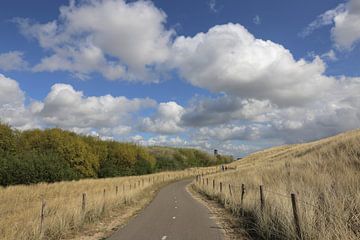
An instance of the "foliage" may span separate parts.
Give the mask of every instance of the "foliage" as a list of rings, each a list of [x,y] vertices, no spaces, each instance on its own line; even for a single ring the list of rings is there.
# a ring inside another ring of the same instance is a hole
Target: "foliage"
[[[178,170],[190,167],[209,166],[226,162],[233,160],[228,158],[219,156],[215,157],[199,150],[195,149],[185,149],[162,147],[144,147],[131,143],[122,143],[114,141],[104,141],[96,137],[84,136],[60,129],[34,130],[19,132],[6,125],[0,123],[0,185],[5,186],[15,184],[28,184],[40,182],[51,182],[84,178],[97,178],[149,174],[155,172],[169,170]]]

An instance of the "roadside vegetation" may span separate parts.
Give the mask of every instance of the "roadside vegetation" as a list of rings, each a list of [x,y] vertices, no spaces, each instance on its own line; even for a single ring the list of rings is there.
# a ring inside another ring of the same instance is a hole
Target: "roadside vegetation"
[[[302,239],[344,239],[351,240],[360,239],[360,130],[345,133],[332,137],[309,143],[277,147],[261,151],[250,155],[240,160],[228,165],[231,170],[206,176],[195,183],[195,189],[210,198],[218,201],[232,212],[239,220],[250,236],[256,239],[298,239],[299,234],[296,230],[290,194],[295,192],[299,216],[300,232]],[[264,204],[261,210],[260,187],[262,184]],[[241,206],[242,184],[245,188],[242,205]],[[220,182],[223,186],[220,192]],[[215,187],[212,186],[215,179]]]
[[[35,130],[21,131],[13,130],[10,126],[0,123],[0,185],[5,186],[19,184],[30,184],[42,182],[54,182],[66,180],[76,180],[86,178],[101,178],[149,174],[164,171],[185,169],[191,167],[202,167],[231,162],[233,158],[226,156],[219,156],[215,157],[199,150],[195,149],[189,149],[158,147],[145,147],[130,143],[122,143],[114,141],[104,141],[99,138],[81,135],[59,129]]]
[[[169,182],[201,174],[207,174],[218,170],[218,167],[209,167],[207,168],[194,168],[181,171],[165,172],[140,176],[133,176],[98,179],[84,179],[77,181],[73,181],[50,183],[42,183],[30,185],[20,185],[4,187],[0,187],[0,239],[12,240],[17,239],[21,240],[40,239],[52,240],[59,239],[71,239],[75,236],[81,236],[80,240],[92,237],[85,234],[86,229],[93,228],[102,221],[115,215],[117,218],[128,218],[135,214],[141,207],[145,207],[148,202],[150,202],[156,191]]]

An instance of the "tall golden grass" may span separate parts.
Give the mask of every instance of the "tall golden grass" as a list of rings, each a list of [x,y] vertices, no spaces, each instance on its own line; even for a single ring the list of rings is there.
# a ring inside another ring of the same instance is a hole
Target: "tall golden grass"
[[[202,173],[208,173],[213,171],[217,168],[209,167],[173,172],[166,172],[141,176],[124,177],[100,179],[92,179],[68,182],[61,182],[50,184],[44,183],[27,186],[23,185],[0,188],[0,239],[18,240],[23,239],[60,239],[65,237],[69,233],[78,231],[87,224],[95,223],[106,216],[113,208],[126,208],[137,203],[136,201],[144,196],[150,191],[157,190],[163,185],[168,182]],[[41,209],[43,201],[45,203],[44,220],[42,230],[41,227]],[[82,203],[83,193],[86,193],[86,203],[84,212],[82,209]]]
[[[249,234],[261,239],[297,239],[290,197],[290,193],[296,193],[300,218],[301,231],[303,239],[341,239],[351,240],[360,239],[360,130],[345,133],[318,141],[309,143],[276,147],[255,153],[229,165],[229,168],[236,168],[223,173],[218,173],[207,176],[209,184],[202,180],[195,183],[195,189],[211,198],[216,199],[237,216]],[[244,217],[242,217],[240,204],[241,184],[245,185],[245,192],[243,205]],[[263,184],[265,203],[265,208],[261,212],[259,188]],[[219,185],[222,181],[223,190],[220,194]],[[215,180],[215,189],[213,189],[212,180]],[[230,195],[229,184],[231,189]]]

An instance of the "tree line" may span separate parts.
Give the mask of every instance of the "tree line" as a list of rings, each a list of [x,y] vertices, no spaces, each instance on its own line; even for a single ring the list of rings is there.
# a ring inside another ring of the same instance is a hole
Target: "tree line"
[[[0,123],[0,185],[5,186],[16,184],[29,184],[41,182],[53,182],[67,180],[75,180],[83,178],[99,178],[147,174],[155,172],[170,170],[178,170],[193,167],[197,167],[208,166],[225,163],[232,161],[232,157],[219,155],[215,156],[206,153],[196,149],[180,148],[158,147],[146,147],[131,143],[125,143],[114,141],[104,141],[97,137],[80,135],[72,132],[56,128],[43,130],[38,129],[23,131],[14,130],[8,125]]]

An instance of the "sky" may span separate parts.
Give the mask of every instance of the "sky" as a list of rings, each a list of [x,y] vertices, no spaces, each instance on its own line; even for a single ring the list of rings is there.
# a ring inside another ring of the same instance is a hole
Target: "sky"
[[[144,145],[160,145],[199,148],[210,152],[217,148],[220,154],[230,154],[237,157],[265,148],[277,145],[306,142],[360,127],[360,0],[307,0],[299,1],[277,0],[272,1],[258,0],[180,0],[129,1],[121,0],[35,0],[31,1],[15,0],[2,0],[0,6],[0,120],[20,130],[58,127],[81,134],[96,136],[105,139],[134,142]]]

